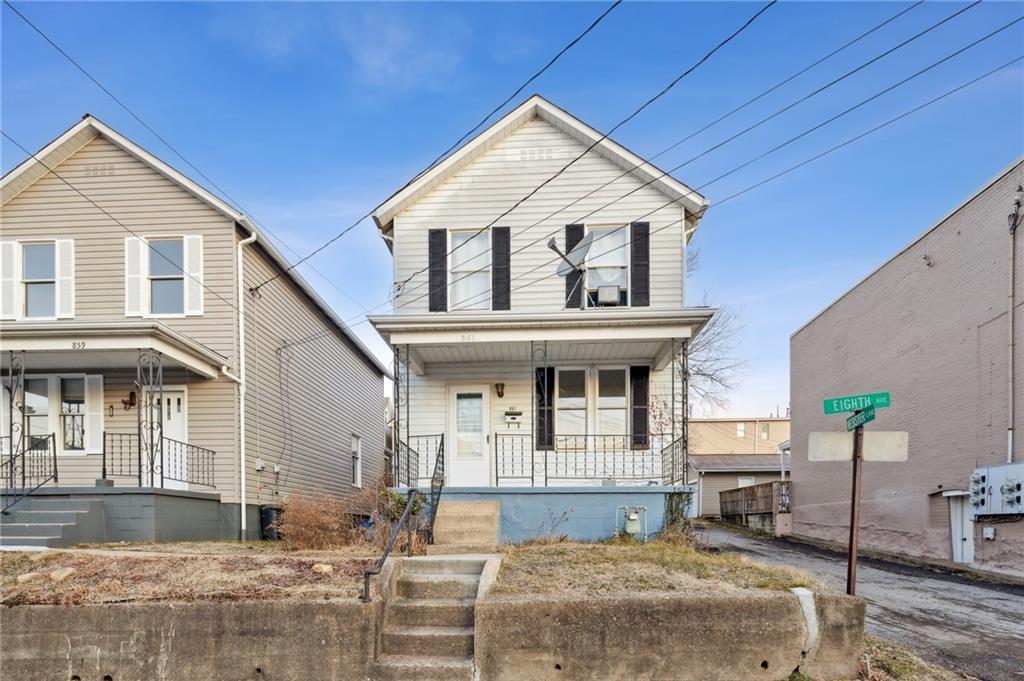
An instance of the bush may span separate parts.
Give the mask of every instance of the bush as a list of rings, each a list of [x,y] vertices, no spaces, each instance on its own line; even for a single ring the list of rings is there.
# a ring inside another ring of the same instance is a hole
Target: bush
[[[285,498],[282,510],[274,524],[286,549],[296,550],[326,549],[353,544],[362,539],[360,523],[365,513],[359,511],[358,499],[342,499],[322,493],[313,494],[297,492]]]

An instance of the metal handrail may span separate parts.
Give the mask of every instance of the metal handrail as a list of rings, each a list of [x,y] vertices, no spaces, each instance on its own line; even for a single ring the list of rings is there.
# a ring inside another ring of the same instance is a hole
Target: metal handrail
[[[381,557],[372,568],[364,571],[362,593],[359,600],[366,603],[370,602],[370,578],[380,573],[393,548],[403,524],[406,525],[407,535],[407,555],[411,557],[413,545],[412,538],[412,528],[409,522],[414,497],[417,492],[416,488],[410,488],[407,493],[407,502],[402,515],[394,527],[388,543]]]
[[[28,436],[32,441],[31,446],[17,453],[12,452],[6,455],[0,466],[0,477],[3,500],[1,512],[6,513],[12,506],[33,493],[49,482],[59,483],[55,441],[55,435],[51,433],[44,436]],[[46,443],[42,448],[39,443]]]
[[[149,456],[144,457],[137,433],[104,431],[101,470],[102,479],[125,477],[137,478],[139,486],[143,486],[144,478],[163,487],[163,480],[172,480],[198,486],[215,488],[215,451],[207,448],[166,437],[160,437],[163,463],[153,460],[151,464]],[[171,452],[182,456],[169,456]]]
[[[428,539],[429,543],[433,544],[434,523],[441,494],[444,484],[445,470],[444,436],[442,433],[437,449],[433,474],[431,480],[431,490],[430,513],[428,528]]]

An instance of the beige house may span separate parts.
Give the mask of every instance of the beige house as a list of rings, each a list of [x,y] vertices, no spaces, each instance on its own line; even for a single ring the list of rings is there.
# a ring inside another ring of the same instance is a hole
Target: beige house
[[[789,461],[788,456],[782,459],[779,454],[691,454],[689,460],[691,477],[688,482],[696,487],[696,515],[712,517],[720,516],[720,505],[719,492],[782,480],[784,466],[788,472]]]
[[[202,515],[206,535],[238,536],[258,533],[257,507],[276,505],[293,490],[318,490],[346,496],[384,473],[383,366],[243,214],[94,117],[86,117],[2,178],[0,318],[4,385],[3,414],[5,506],[17,501],[3,527],[7,544],[19,535],[53,545],[74,534],[76,528],[48,528],[58,536],[39,535],[32,526],[42,498],[77,495],[87,512],[99,500],[108,510],[142,488],[158,500],[136,498],[137,507],[172,508],[138,536],[152,538],[188,535]],[[131,524],[113,520],[107,512],[106,539],[135,538]],[[249,289],[276,275],[282,275],[253,296]],[[18,499],[40,485],[31,499]]]
[[[1022,238],[1006,228],[1024,178],[1024,162],[1018,160],[793,334],[791,341],[793,528],[794,534],[845,543],[849,524],[850,463],[808,463],[808,433],[844,429],[843,417],[823,415],[824,398],[888,390],[893,406],[879,410],[867,429],[909,432],[909,459],[904,463],[869,463],[864,464],[860,541],[865,548],[939,561],[954,561],[989,569],[1024,572],[1024,518],[986,505],[990,499],[1014,501],[1013,481],[1024,479],[1024,452],[1013,428],[1024,419],[1021,324],[1011,320],[1024,297],[1024,268],[1020,267]]]
[[[691,454],[776,454],[780,444],[790,438],[790,421],[788,417],[770,417],[690,418],[689,423],[689,445]]]

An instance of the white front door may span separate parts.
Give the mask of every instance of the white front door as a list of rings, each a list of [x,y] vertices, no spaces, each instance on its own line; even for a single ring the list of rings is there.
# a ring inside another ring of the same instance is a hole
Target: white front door
[[[476,386],[450,386],[449,391],[449,424],[446,445],[447,484],[452,487],[463,486],[490,486],[489,429],[489,385]]]
[[[172,489],[188,489],[188,469],[187,450],[188,436],[187,413],[187,395],[184,389],[171,389],[165,388],[162,393],[161,407],[162,411],[162,434],[164,438],[163,469],[164,487]],[[155,475],[154,483],[159,484],[159,475]]]
[[[949,496],[950,529],[952,546],[952,561],[959,563],[972,563],[974,559],[974,541],[973,524],[970,517],[967,495]]]

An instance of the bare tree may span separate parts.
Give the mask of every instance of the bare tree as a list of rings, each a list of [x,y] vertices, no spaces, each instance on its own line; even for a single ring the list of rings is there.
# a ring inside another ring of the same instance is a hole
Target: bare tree
[[[737,357],[738,335],[742,327],[735,309],[722,306],[699,333],[687,343],[686,348],[690,379],[689,384],[690,394],[689,404],[691,412],[696,403],[706,407],[723,408],[728,402],[729,395],[738,385],[740,374],[746,363]]]

